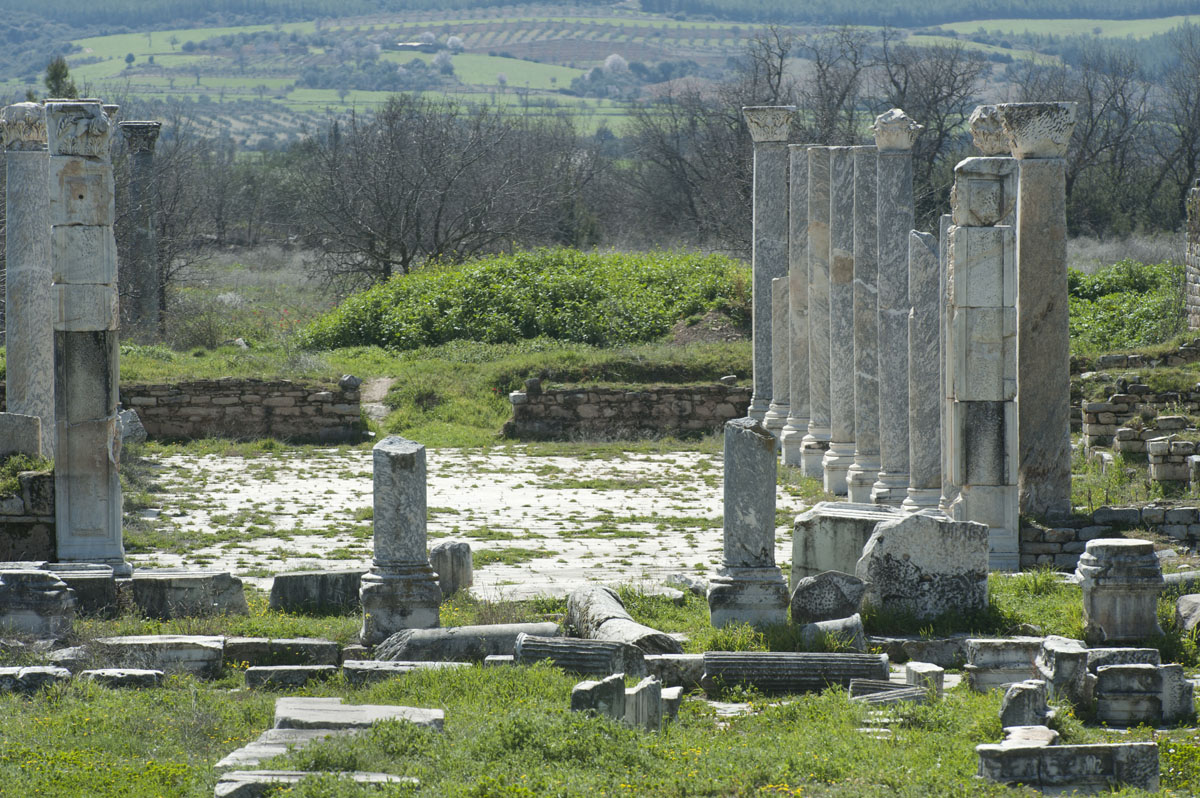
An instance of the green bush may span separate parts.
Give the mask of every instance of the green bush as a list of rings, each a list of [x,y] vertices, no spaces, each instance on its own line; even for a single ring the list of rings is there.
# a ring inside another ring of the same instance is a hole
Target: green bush
[[[314,349],[369,345],[405,350],[461,339],[489,343],[506,343],[539,337],[603,346],[649,341],[665,335],[677,320],[713,309],[722,309],[739,322],[748,322],[750,311],[749,269],[743,264],[721,256],[659,251],[643,253],[587,253],[565,248],[524,251],[452,265],[431,265],[350,297],[339,307],[312,324],[301,335],[302,346]]]
[[[1086,275],[1074,269],[1069,271],[1070,334],[1072,349],[1077,352],[1111,351],[1159,344],[1182,332],[1187,325],[1183,305],[1183,267],[1172,263],[1146,264],[1124,260],[1093,275]]]

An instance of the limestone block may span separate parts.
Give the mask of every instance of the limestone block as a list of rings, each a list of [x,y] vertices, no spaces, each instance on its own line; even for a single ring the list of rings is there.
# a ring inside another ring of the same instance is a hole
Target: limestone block
[[[430,548],[430,565],[438,575],[438,581],[445,598],[460,590],[467,590],[473,583],[473,564],[471,548],[469,542],[460,540],[442,540]]]
[[[5,459],[15,454],[20,454],[32,457],[40,457],[51,452],[42,453],[42,419],[37,416],[3,412],[0,416],[0,460]]]
[[[104,285],[84,284],[56,284],[54,287],[56,310],[54,329],[61,332],[86,332],[117,329],[119,319],[117,286],[113,283]]]
[[[444,724],[444,710],[390,705],[343,705],[341,697],[327,698],[283,697],[276,700],[274,727],[280,729],[362,729],[384,720],[401,720],[441,732]]]
[[[249,613],[241,580],[228,572],[206,572],[181,569],[137,570],[133,576],[133,595],[135,603],[143,614],[150,618],[163,619],[221,614],[245,615]]]
[[[290,791],[291,786],[318,775],[305,771],[254,770],[250,771],[233,771],[222,774],[216,785],[214,793],[215,798],[267,798],[281,790]],[[414,777],[398,776],[389,774],[357,771],[338,771],[328,774],[341,781],[362,785],[366,788],[373,786],[401,785],[414,790],[420,781]]]
[[[987,608],[988,528],[981,524],[950,521],[922,512],[878,524],[856,566],[855,574],[869,584],[866,596],[866,604],[911,612],[920,619],[931,619],[946,613],[969,613]]]
[[[1017,198],[1017,166],[1010,157],[974,157],[962,160],[955,168],[955,182],[951,195],[951,206],[954,225],[962,227],[991,227],[1012,222]]]
[[[218,772],[232,769],[253,767],[267,759],[306,747],[312,742],[334,736],[343,736],[354,733],[354,731],[325,729],[267,729],[256,740],[232,752],[216,763],[215,768]]]
[[[981,692],[1039,677],[1037,658],[1041,650],[1042,638],[1019,636],[1008,638],[972,638],[967,641],[968,676],[971,689]]]
[[[1090,672],[1094,674],[1098,672],[1099,668],[1115,665],[1134,664],[1143,664],[1157,666],[1161,664],[1160,652],[1156,649],[1150,648],[1116,647],[1099,647],[1088,649],[1087,667]]]
[[[115,284],[117,280],[117,260],[116,245],[112,227],[88,225],[58,225],[51,229],[51,248],[52,278],[54,283],[85,284]]]
[[[214,636],[159,635],[143,635],[103,638],[95,640],[98,657],[116,667],[128,667],[154,669],[170,673],[191,673],[204,677],[217,677],[222,669],[224,637]]]
[[[149,669],[115,668],[107,669],[94,669],[82,671],[78,676],[80,680],[92,682],[108,688],[153,688],[160,687],[164,680],[164,671]]]
[[[1177,626],[1183,631],[1190,632],[1200,623],[1200,594],[1189,594],[1181,596],[1177,601],[1175,617]]]
[[[1015,267],[1015,230],[1010,226],[980,227],[954,226],[949,233],[954,262],[954,277],[949,286],[953,305],[959,308],[987,308],[1014,307],[1016,302]]]
[[[276,574],[273,580],[268,606],[273,610],[292,612],[334,613],[352,612],[359,608],[359,594],[360,580],[366,572],[362,570],[349,569],[345,570],[318,571]]]
[[[442,594],[431,567],[427,564],[421,565],[415,564],[408,567],[390,567],[381,572],[371,572],[362,577],[360,584],[360,601],[363,612],[363,625],[360,635],[362,643],[370,645],[378,644],[399,630],[437,627],[439,623],[439,611]]]
[[[683,695],[683,687],[677,686],[675,687],[663,687],[661,693],[664,720],[674,721],[677,717],[682,701]]]
[[[1049,636],[1044,641],[1035,663],[1038,671],[1038,677],[1046,682],[1049,696],[1068,701],[1077,706],[1085,706],[1090,704],[1090,689],[1088,681],[1088,651],[1082,641],[1056,636]]]
[[[111,166],[106,163],[67,156],[63,157],[51,156],[49,160],[49,195],[50,225],[55,226],[80,225],[90,227],[111,227],[114,222],[114,186]],[[74,276],[72,271],[63,271],[58,274]]]
[[[887,655],[838,653],[786,652],[705,652],[705,670],[701,684],[708,693],[718,692],[725,688],[742,684],[754,687],[766,693],[797,693],[819,691],[833,685],[848,687],[852,679],[868,679],[885,680],[889,677]]]
[[[954,308],[951,320],[954,340],[964,343],[954,352],[952,370],[954,378],[953,387],[955,398],[961,401],[1008,401],[1016,396],[1016,312],[1014,308],[970,308]]]
[[[858,613],[845,618],[822,621],[801,625],[798,631],[801,644],[807,648],[832,648],[839,651],[844,650],[862,652],[867,652],[866,639],[861,617]]]
[[[1076,790],[1084,792],[1099,792],[1109,790],[1114,784],[1154,792],[1159,789],[1159,766],[1158,747],[1156,743],[1129,743],[1078,745],[1049,745],[1039,741],[1028,744],[984,744],[975,747],[980,759],[978,776],[989,781],[1007,784],[1020,784],[1061,794]]]
[[[1157,618],[1157,599],[1164,586],[1161,568],[1150,541],[1116,538],[1098,538],[1089,541],[1077,568],[1083,592],[1085,636],[1092,643],[1140,640],[1161,633]]]
[[[233,665],[265,666],[278,665],[339,665],[341,657],[340,646],[334,641],[315,638],[282,638],[276,639],[253,637],[230,637],[225,639],[224,652],[224,662]]]
[[[1047,687],[1043,680],[1031,679],[1009,685],[1002,701],[1000,714],[1002,727],[1019,726],[1032,726],[1045,725],[1049,718],[1053,718],[1053,712],[1047,707]]]
[[[862,580],[853,575],[837,571],[827,571],[797,581],[791,595],[791,618],[793,623],[808,623],[846,618],[859,612],[867,586]]]
[[[63,667],[46,666],[34,667],[0,667],[0,693],[14,693],[31,694],[59,683],[64,683],[70,680],[72,673]]]
[[[570,707],[571,711],[585,712],[590,711],[613,720],[624,721],[626,717],[626,705],[627,697],[623,673],[615,673],[599,681],[589,680],[577,684],[572,690]]]
[[[424,661],[384,661],[353,659],[345,659],[342,664],[342,672],[349,684],[357,686],[385,680],[416,671],[463,668],[472,667],[470,662]],[[365,656],[365,652],[359,652],[359,655]]]
[[[798,586],[801,579],[828,571],[853,572],[864,547],[870,538],[877,524],[900,517],[899,509],[881,505],[840,502],[822,502],[797,517],[793,528],[792,549],[792,564],[790,580],[793,589]]]
[[[939,696],[943,693],[945,671],[942,667],[928,662],[910,661],[905,667],[905,680],[908,685],[934,690]]]
[[[17,570],[0,570],[0,632],[30,636],[39,639],[53,639],[66,636],[71,632],[75,612],[76,600],[67,585],[51,572],[37,569],[21,569]]]
[[[704,670],[703,654],[663,654],[661,655],[646,655],[645,660],[648,673],[658,678],[664,685],[681,687],[690,690],[699,686]]]
[[[548,660],[555,666],[570,672],[592,675],[605,676],[618,672],[640,677],[646,674],[645,655],[637,647],[623,643],[573,638],[552,638],[521,633],[517,637],[514,649],[514,664],[529,665]]]
[[[626,689],[624,723],[635,729],[642,729],[648,731],[657,731],[661,728],[663,715],[662,684],[658,679],[652,676],[647,676],[633,688]]]
[[[119,611],[116,579],[112,567],[94,563],[49,563],[47,568],[58,576],[73,592],[77,601],[75,611],[77,616],[115,617]],[[53,499],[51,495],[50,507],[53,508]]]
[[[278,689],[302,687],[313,681],[324,681],[337,674],[338,668],[332,665],[276,665],[272,666],[252,666],[245,671],[245,680],[247,688]]]
[[[420,661],[481,661],[491,655],[513,655],[517,636],[524,633],[542,637],[562,636],[558,624],[551,622],[464,626],[429,629],[405,629],[395,633],[376,646],[374,655],[377,660]]]
[[[634,645],[648,654],[682,654],[682,647],[679,641],[660,631],[634,621],[615,592],[610,588],[598,585],[589,585],[574,590],[568,595],[566,624],[573,629],[578,636],[589,639],[608,640]]]

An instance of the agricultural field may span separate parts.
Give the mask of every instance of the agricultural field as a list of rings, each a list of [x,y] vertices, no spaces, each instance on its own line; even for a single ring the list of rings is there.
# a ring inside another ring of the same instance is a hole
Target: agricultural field
[[[1173,16],[1160,18],[1125,20],[1083,19],[995,19],[966,21],[939,25],[941,29],[960,34],[969,34],[981,30],[1020,34],[1024,33],[1061,36],[1069,36],[1091,31],[1096,36],[1110,38],[1132,37],[1140,39],[1164,33],[1189,21],[1193,22],[1200,21],[1200,17]]]

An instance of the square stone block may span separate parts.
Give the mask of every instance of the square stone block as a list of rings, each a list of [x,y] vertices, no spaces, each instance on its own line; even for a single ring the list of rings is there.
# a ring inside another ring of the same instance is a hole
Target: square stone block
[[[117,280],[117,260],[115,240],[112,226],[56,226],[51,230],[52,281],[57,284],[115,284]]]
[[[964,401],[992,401],[1013,399],[1016,394],[1016,310],[1011,308],[955,308],[951,324],[950,358],[954,383],[953,388],[955,398]]]
[[[1010,441],[1009,428],[1015,416],[1015,404],[1010,402],[979,402],[956,402],[952,405],[954,421],[961,435],[954,438],[962,441],[962,447],[956,460],[961,462],[962,479],[960,484],[979,485],[1001,485],[1015,482],[1015,474],[1011,465],[1015,457],[1015,450],[1010,450],[1008,446]]]
[[[118,327],[119,316],[117,287],[115,283],[103,284],[67,284],[55,284],[56,313],[54,329],[61,332],[115,331]]]
[[[1015,307],[1014,228],[1010,226],[992,227],[951,227],[951,303],[958,307]]]
[[[22,454],[38,458],[43,455],[41,444],[41,417],[14,413],[0,413],[0,459],[16,454]],[[48,457],[53,452],[45,452]]]
[[[1015,209],[1017,186],[1017,165],[1011,158],[978,157],[965,159],[955,167],[955,181],[951,201],[954,225],[965,226],[990,226],[1011,220]]]
[[[117,335],[109,331],[75,332],[61,331],[55,333],[55,378],[57,383],[55,414],[57,422],[78,423],[114,415],[118,399],[118,389],[116,377],[118,352]]]
[[[100,161],[71,156],[50,156],[49,161],[49,192],[50,222],[51,226],[66,225],[109,226],[114,225],[114,185],[111,165]]]

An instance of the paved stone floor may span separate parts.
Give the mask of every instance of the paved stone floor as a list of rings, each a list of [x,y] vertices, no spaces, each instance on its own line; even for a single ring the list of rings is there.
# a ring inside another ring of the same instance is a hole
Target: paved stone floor
[[[703,453],[632,454],[611,458],[525,456],[516,448],[501,453],[448,449],[428,451],[429,542],[449,536],[469,540],[476,558],[474,594],[491,598],[514,598],[542,594],[563,594],[583,580],[654,585],[674,571],[703,575],[718,563],[721,551],[722,457]],[[329,449],[251,458],[179,454],[156,460],[154,508],[140,512],[152,535],[169,542],[152,553],[130,555],[136,566],[196,565],[227,569],[265,588],[274,573],[304,569],[368,567],[371,554],[371,452]],[[804,507],[800,500],[778,491],[777,559],[787,574],[791,536],[787,521]]]

